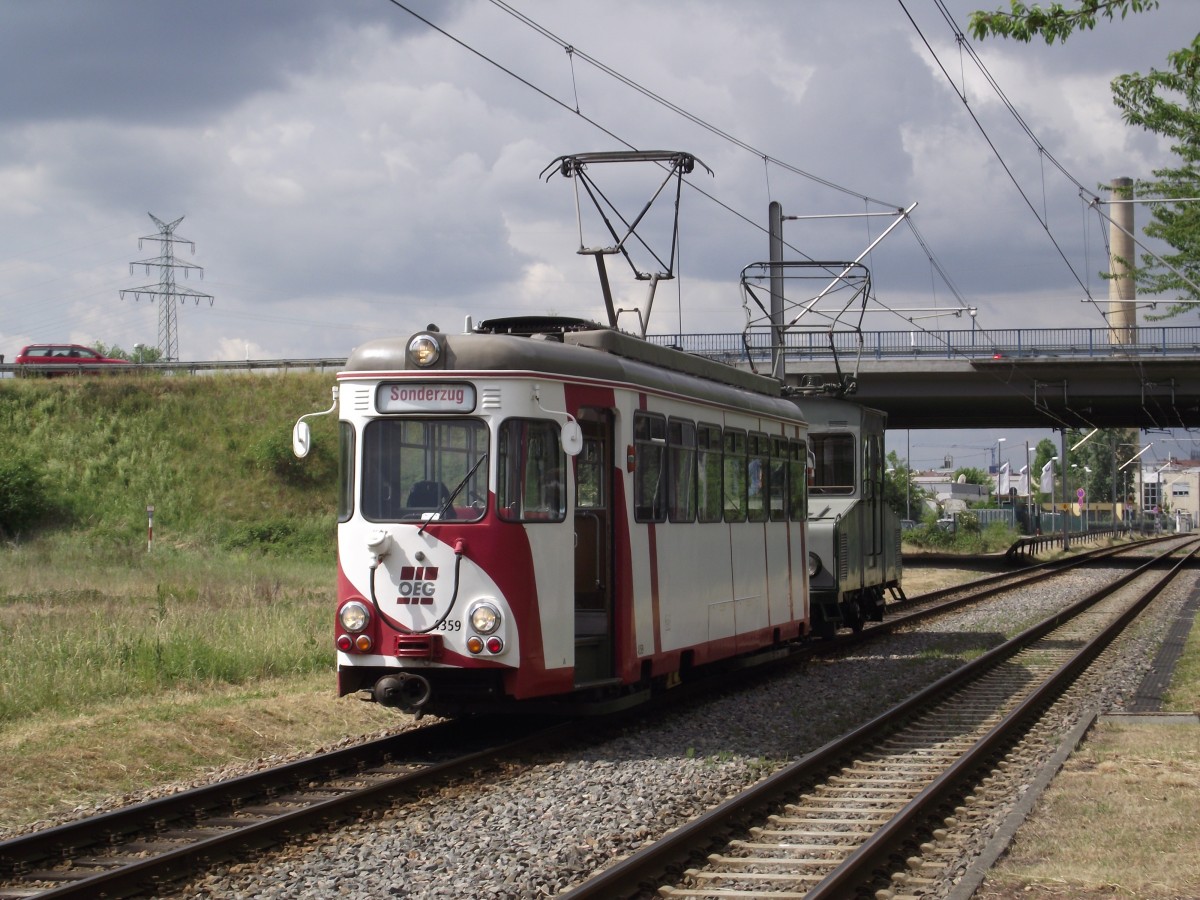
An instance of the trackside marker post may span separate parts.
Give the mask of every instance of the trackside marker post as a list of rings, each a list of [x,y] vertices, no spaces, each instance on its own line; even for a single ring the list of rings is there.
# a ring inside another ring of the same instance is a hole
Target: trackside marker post
[[[154,506],[149,504],[146,508],[148,519],[148,529],[147,552],[152,551],[153,541],[153,524]]]

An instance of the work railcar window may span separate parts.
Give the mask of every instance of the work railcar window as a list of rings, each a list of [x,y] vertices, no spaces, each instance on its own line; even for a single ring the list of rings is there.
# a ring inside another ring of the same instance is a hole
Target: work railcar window
[[[873,500],[883,495],[883,481],[884,475],[882,438],[876,435],[864,439],[863,446],[864,471],[863,476],[863,493],[864,499]]]
[[[808,456],[806,443],[802,441],[790,441],[788,445],[789,499],[789,516],[791,521],[800,522],[805,521],[807,517],[807,466]]]
[[[855,437],[847,433],[810,435],[810,440],[815,459],[813,479],[810,489],[810,494],[853,494],[855,490]]]
[[[723,509],[725,522],[740,522],[746,520],[747,496],[747,482],[746,435],[743,431],[726,429],[724,436],[723,475]]]
[[[671,418],[668,422],[669,471],[670,475],[668,503],[669,520],[673,522],[693,522],[696,517],[696,425],[689,421]]]
[[[338,455],[338,487],[337,504],[338,522],[346,522],[352,517],[354,510],[354,501],[353,492],[355,472],[355,438],[352,424],[345,421],[338,421],[339,450]]]
[[[562,522],[566,516],[565,459],[560,442],[560,430],[557,422],[544,420],[510,419],[502,422],[499,433],[497,501],[500,518],[512,521],[543,522]]]
[[[473,419],[374,419],[366,425],[361,438],[363,475],[361,506],[364,518],[375,521],[420,520],[439,513],[442,519],[475,520],[484,516],[488,491],[487,466],[479,464],[488,451],[487,427],[481,421]]]
[[[766,521],[768,512],[767,499],[769,492],[769,478],[770,474],[769,461],[770,442],[766,434],[752,433],[747,438],[748,463],[747,468],[747,517],[749,521],[758,522]]]
[[[698,463],[697,467],[698,483],[698,521],[709,523],[722,521],[722,435],[719,426],[700,424],[697,430]]]
[[[635,521],[656,522],[666,521],[666,421],[663,416],[645,413],[634,413],[635,470],[634,499]]]

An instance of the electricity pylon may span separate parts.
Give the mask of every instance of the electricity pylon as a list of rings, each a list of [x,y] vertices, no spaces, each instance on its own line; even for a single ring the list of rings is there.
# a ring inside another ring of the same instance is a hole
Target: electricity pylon
[[[177,242],[189,244],[194,255],[195,242],[174,235],[174,229],[183,220],[183,216],[169,223],[165,223],[153,215],[148,213],[158,228],[158,234],[139,237],[139,251],[143,241],[156,241],[162,244],[162,254],[155,258],[130,263],[131,275],[137,265],[144,266],[148,275],[152,266],[160,269],[160,279],[158,283],[134,288],[120,290],[121,297],[131,294],[139,301],[143,295],[153,302],[154,298],[161,298],[159,313],[159,340],[158,347],[163,361],[178,361],[179,355],[175,301],[183,302],[191,297],[198,306],[201,299],[207,299],[211,307],[214,299],[212,295],[177,286],[175,282],[175,269],[183,269],[186,278],[194,269],[203,279],[203,268],[197,265],[176,260],[173,245]]]

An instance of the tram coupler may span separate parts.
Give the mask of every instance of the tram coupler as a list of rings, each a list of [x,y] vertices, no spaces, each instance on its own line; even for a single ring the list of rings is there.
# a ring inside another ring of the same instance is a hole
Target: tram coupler
[[[372,691],[375,701],[384,706],[395,707],[407,712],[418,712],[430,699],[433,690],[427,679],[422,676],[410,673],[401,673],[383,677],[376,682]]]

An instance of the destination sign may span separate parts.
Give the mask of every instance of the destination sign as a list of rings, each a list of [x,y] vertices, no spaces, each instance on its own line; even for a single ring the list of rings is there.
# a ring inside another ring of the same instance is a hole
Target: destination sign
[[[376,392],[376,410],[381,413],[468,413],[474,410],[476,405],[476,393],[474,385],[466,383],[446,382],[386,382],[379,385]]]

